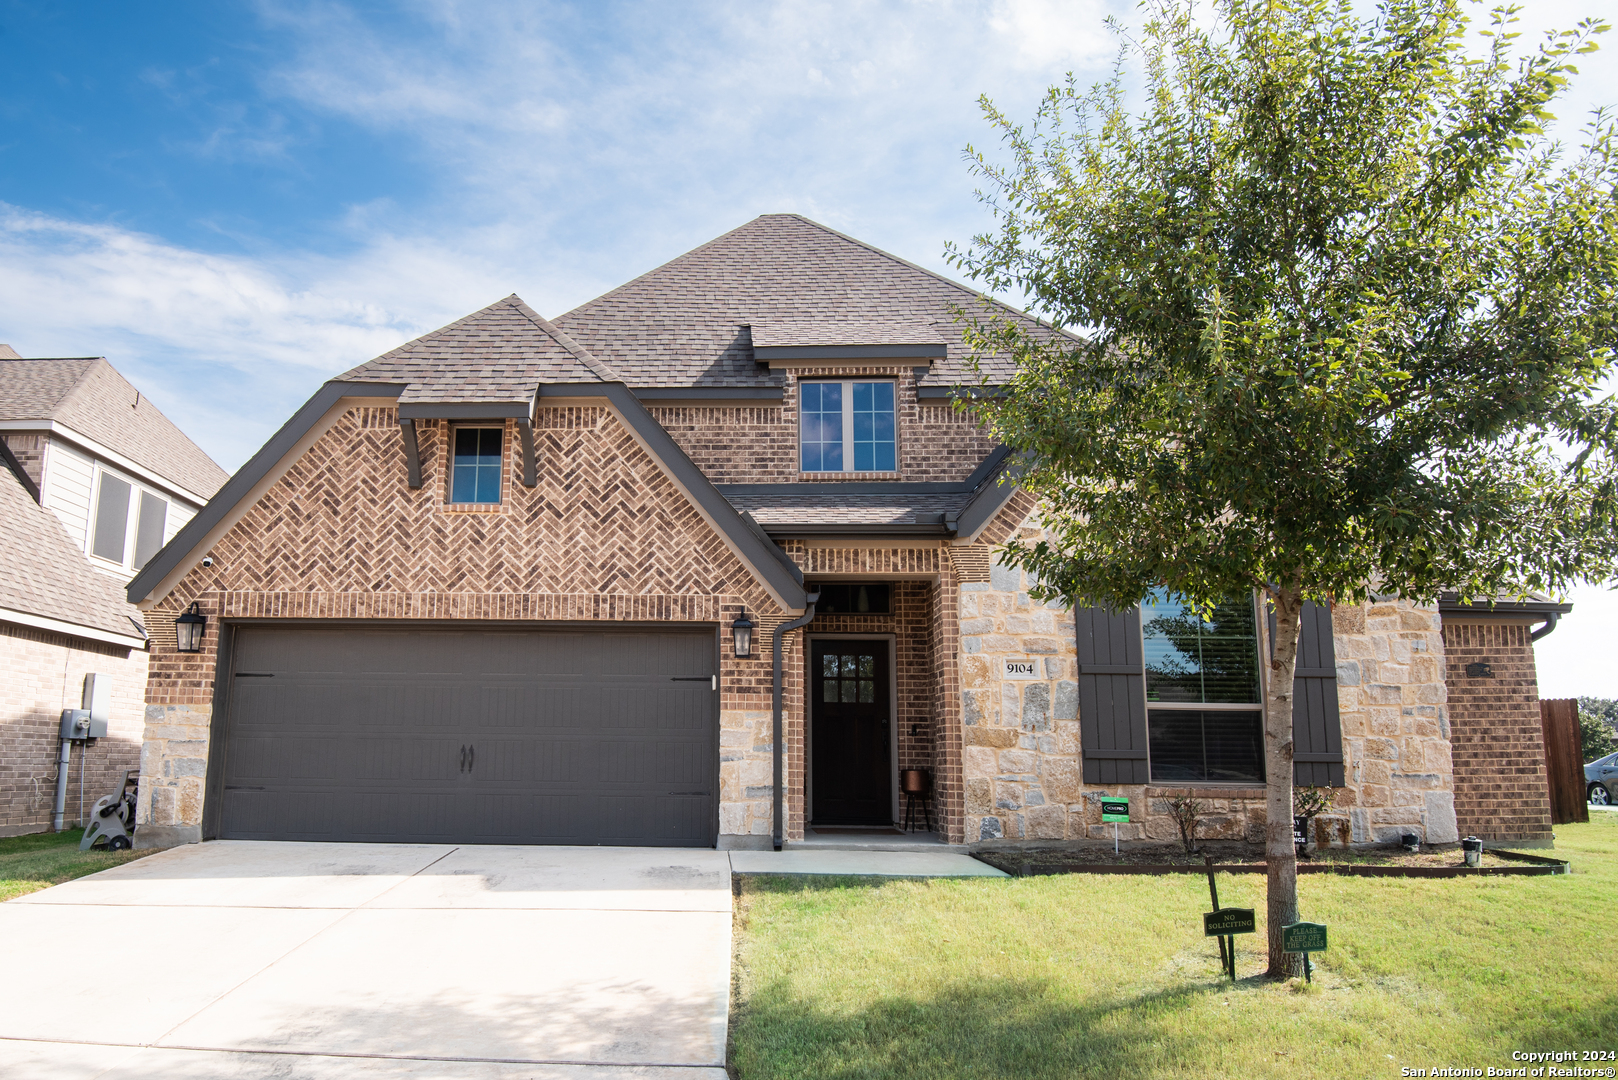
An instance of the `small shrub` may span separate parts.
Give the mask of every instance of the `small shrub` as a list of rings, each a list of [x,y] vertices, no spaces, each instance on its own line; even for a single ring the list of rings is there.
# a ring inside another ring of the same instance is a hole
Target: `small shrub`
[[[1184,850],[1188,854],[1194,854],[1196,850],[1196,834],[1201,817],[1206,809],[1200,800],[1186,796],[1174,796],[1166,800],[1171,815],[1179,830]]]
[[[1298,853],[1301,857],[1306,853],[1314,818],[1330,810],[1334,802],[1334,791],[1330,788],[1314,786],[1294,787],[1294,817],[1304,819],[1304,842],[1299,848]]]

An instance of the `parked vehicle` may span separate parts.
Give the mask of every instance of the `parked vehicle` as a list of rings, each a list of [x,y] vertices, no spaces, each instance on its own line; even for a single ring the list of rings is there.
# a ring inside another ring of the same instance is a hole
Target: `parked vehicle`
[[[1588,788],[1588,801],[1591,805],[1608,806],[1618,803],[1618,753],[1614,753],[1583,766]]]

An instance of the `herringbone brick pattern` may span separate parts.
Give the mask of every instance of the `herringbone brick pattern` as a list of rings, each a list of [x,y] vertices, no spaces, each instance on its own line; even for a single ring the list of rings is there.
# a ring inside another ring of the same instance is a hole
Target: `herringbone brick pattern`
[[[1009,541],[1037,507],[1037,500],[1019,487],[981,532],[976,542],[991,548]]]

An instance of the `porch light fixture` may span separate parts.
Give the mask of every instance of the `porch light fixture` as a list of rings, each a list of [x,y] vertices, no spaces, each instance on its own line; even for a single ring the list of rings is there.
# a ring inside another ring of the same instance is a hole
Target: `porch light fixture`
[[[752,635],[755,625],[747,616],[744,611],[734,620],[731,628],[733,636],[734,656],[738,659],[749,659],[752,654]]]
[[[175,625],[178,652],[186,653],[197,653],[201,651],[201,647],[206,617],[198,611],[198,602],[194,601],[185,612],[176,618]]]

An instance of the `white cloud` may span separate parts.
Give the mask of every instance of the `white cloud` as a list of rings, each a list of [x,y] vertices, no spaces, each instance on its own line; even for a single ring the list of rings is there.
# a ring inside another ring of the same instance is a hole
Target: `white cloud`
[[[1025,66],[1043,69],[1056,65],[1083,67],[1108,63],[1116,54],[1118,42],[1113,35],[1103,30],[1103,21],[1113,6],[1097,2],[1065,2],[1061,0],[1000,0],[990,20],[990,27],[1013,42]]]
[[[459,253],[418,240],[402,241],[380,234],[348,260],[297,256],[247,257],[202,253],[112,225],[68,221],[0,204],[0,294],[7,298],[0,336],[26,356],[105,355],[226,468],[236,467],[325,379],[511,291]]]
[[[1541,698],[1564,698],[1584,696],[1618,698],[1618,663],[1614,663],[1614,648],[1618,643],[1618,593],[1601,586],[1585,586],[1573,590],[1566,598],[1574,604],[1573,611],[1562,618],[1556,630],[1535,644],[1539,691]]]

